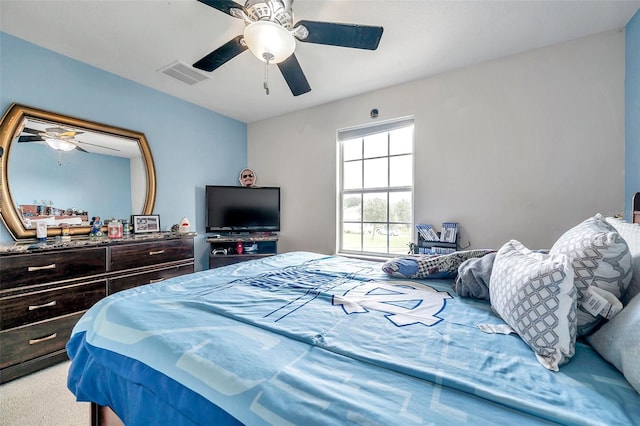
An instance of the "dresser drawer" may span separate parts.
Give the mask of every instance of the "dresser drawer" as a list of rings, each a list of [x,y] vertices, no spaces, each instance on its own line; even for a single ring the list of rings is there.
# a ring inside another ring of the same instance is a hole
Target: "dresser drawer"
[[[193,258],[194,256],[194,247],[193,239],[189,238],[179,239],[118,246],[111,247],[110,258],[109,271],[118,271],[133,268],[149,266],[169,262]]]
[[[94,282],[60,287],[48,290],[26,293],[15,296],[0,298],[0,329],[4,330],[64,315],[86,310],[98,301],[106,296],[106,280],[102,279]]]
[[[78,313],[42,322],[5,331],[0,332],[0,369],[26,361],[64,348],[70,337],[72,329],[83,313]]]
[[[188,265],[182,265],[141,273],[127,275],[116,278],[109,279],[108,288],[109,294],[111,294],[124,290],[139,286],[163,281],[170,278],[194,272],[194,267],[193,263]]]
[[[0,290],[4,290],[24,286],[72,279],[105,273],[106,267],[106,248],[90,248],[81,250],[68,250],[43,253],[37,253],[16,255],[0,256]]]

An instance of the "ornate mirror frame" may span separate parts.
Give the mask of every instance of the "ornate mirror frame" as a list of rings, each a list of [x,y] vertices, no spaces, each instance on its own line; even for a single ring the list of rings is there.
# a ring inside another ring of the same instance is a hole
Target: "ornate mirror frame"
[[[0,214],[4,223],[14,239],[14,240],[36,238],[36,228],[27,228],[13,200],[8,179],[8,160],[11,154],[12,144],[22,132],[25,119],[30,119],[47,122],[85,131],[101,133],[116,137],[122,137],[137,141],[145,169],[146,181],[146,193],[142,211],[130,213],[147,215],[153,213],[153,208],[155,203],[156,187],[155,167],[149,145],[144,134],[134,131],[42,110],[14,103],[8,108],[0,121]],[[72,230],[73,236],[88,235],[91,230],[91,226],[73,226]],[[48,227],[47,236],[62,235],[62,227]]]

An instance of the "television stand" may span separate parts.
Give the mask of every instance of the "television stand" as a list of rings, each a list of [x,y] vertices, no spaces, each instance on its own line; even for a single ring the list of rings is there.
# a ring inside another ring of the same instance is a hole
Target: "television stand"
[[[207,238],[207,242],[210,244],[209,265],[209,269],[215,268],[254,259],[270,256],[277,254],[277,246],[278,236],[274,234],[255,233],[254,234],[223,235]],[[242,253],[238,253],[238,246],[242,245]]]

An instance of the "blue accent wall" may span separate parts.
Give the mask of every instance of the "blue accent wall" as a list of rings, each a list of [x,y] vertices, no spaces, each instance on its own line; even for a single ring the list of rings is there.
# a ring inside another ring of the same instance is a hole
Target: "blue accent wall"
[[[633,194],[640,191],[640,11],[638,11],[628,23],[625,31],[626,43],[625,98],[625,203],[625,214],[627,219],[631,219],[631,202]]]
[[[33,107],[145,133],[154,158],[157,180],[157,193],[154,213],[160,215],[162,229],[166,230],[186,216],[191,222],[192,227],[199,235],[196,239],[196,270],[208,268],[208,248],[204,233],[204,188],[206,184],[236,185],[238,173],[247,165],[247,128],[246,124],[56,53],[7,34],[0,31],[0,110],[5,111],[13,102]],[[0,241],[12,241],[8,231],[0,223]],[[78,185],[92,187],[93,183],[80,180]],[[185,90],[198,90],[196,86],[185,85]]]

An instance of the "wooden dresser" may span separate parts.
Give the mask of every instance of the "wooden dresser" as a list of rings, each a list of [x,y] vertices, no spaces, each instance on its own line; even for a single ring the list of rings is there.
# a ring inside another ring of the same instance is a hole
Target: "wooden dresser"
[[[193,236],[171,234],[157,237],[121,240],[112,242],[42,246],[16,252],[0,252],[0,384],[68,359],[65,347],[73,327],[84,312],[96,302],[106,296],[126,289],[189,273],[194,272],[194,247]]]

